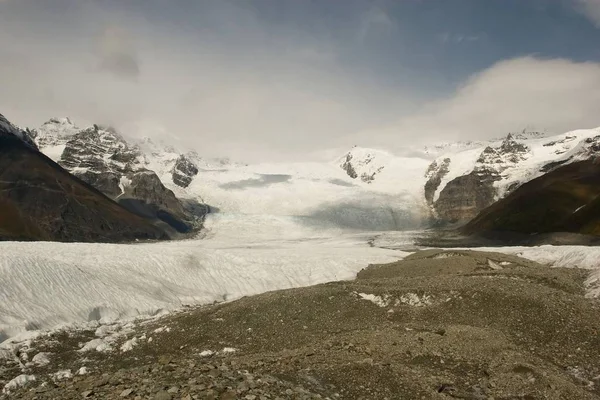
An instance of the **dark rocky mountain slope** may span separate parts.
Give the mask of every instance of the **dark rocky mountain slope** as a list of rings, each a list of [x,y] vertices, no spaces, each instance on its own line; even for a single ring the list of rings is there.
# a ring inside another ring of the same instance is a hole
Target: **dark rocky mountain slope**
[[[540,234],[554,232],[567,232],[592,235],[600,235],[600,159],[590,159],[560,167],[523,185],[507,196],[484,210],[463,228],[464,233],[490,236],[501,233],[532,234]]]
[[[520,186],[562,165],[593,158],[600,148],[600,129],[595,129],[573,131],[550,137],[535,132],[519,134],[510,134],[500,141],[496,140],[484,145],[442,155],[432,162],[426,173],[425,198],[437,221],[441,223],[464,223],[474,218],[482,211],[498,200],[507,196]]]
[[[165,239],[168,235],[149,221],[130,212],[88,184],[72,175],[43,154],[38,151],[28,134],[15,127],[0,115],[0,240],[27,240],[101,242],[114,242],[131,241],[137,239]]]
[[[94,187],[132,212],[144,217],[153,219],[155,223],[174,234],[178,233],[186,233],[200,226],[204,213],[199,214],[187,207],[187,203],[180,201],[170,189],[165,186],[155,171],[149,169],[146,155],[137,144],[131,144],[113,128],[95,125],[82,129],[75,126],[69,118],[53,118],[36,130],[31,131],[41,151],[51,157],[60,165],[76,176]],[[198,172],[197,166],[182,154],[173,167],[173,180],[177,186],[186,187]]]

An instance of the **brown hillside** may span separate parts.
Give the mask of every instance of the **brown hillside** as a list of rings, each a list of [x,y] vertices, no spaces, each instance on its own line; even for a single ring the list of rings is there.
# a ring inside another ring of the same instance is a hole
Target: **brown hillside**
[[[546,174],[523,185],[506,197],[485,209],[463,228],[463,232],[469,234],[484,234],[494,232],[512,232],[526,234],[558,232],[567,232],[600,235],[600,163],[595,160],[587,160],[560,167]]]
[[[154,239],[167,238],[162,231],[144,219],[133,214],[84,182],[76,178],[45,156],[9,132],[0,127],[0,240],[27,240],[101,242],[131,241],[137,239]]]

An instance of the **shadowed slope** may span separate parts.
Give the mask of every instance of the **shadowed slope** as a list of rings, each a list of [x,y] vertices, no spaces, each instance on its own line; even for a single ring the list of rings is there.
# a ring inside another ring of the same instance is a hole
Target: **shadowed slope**
[[[600,235],[600,164],[594,160],[587,160],[560,167],[522,186],[505,198],[500,200],[484,210],[463,228],[463,232],[469,234],[480,234],[484,235],[496,232],[511,232],[525,234],[560,232],[567,232],[596,235]]]
[[[165,233],[147,221],[131,213],[79,179],[74,177],[47,157],[15,135],[16,130],[2,117],[4,123],[0,125],[0,240],[83,241],[117,242],[139,239],[167,239]]]

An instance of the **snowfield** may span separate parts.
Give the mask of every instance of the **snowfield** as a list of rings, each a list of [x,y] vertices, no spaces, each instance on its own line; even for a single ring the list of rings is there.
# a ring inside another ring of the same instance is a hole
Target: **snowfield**
[[[206,239],[128,245],[36,242],[0,242],[0,341],[26,330],[46,329],[70,323],[97,320],[108,321],[141,315],[151,315],[164,310],[172,310],[188,304],[204,304],[235,299],[272,290],[304,286],[337,280],[352,279],[358,271],[371,263],[392,262],[407,253],[369,247],[364,234],[331,232],[327,235],[283,218],[257,217],[247,220],[241,217],[228,217],[215,214],[208,219]]]
[[[207,304],[217,301],[227,301],[272,290],[306,286],[330,281],[353,279],[358,271],[370,264],[391,262],[405,257],[409,252],[376,247],[393,242],[395,248],[410,248],[416,232],[363,232],[315,227],[298,217],[222,214],[213,214],[208,218],[203,238],[191,240],[127,245],[35,242],[0,242],[0,341],[32,330],[49,329],[71,324],[99,321],[103,323],[140,316],[148,316],[194,304]],[[600,297],[600,248],[576,246],[542,246],[538,247],[509,247],[480,249],[514,254],[553,266],[595,269],[588,280],[589,296]]]
[[[203,167],[189,187],[183,189],[169,183],[169,173],[159,170],[159,178],[181,198],[201,199],[212,207],[226,214],[265,215],[286,217],[293,216],[301,219],[303,224],[311,224],[325,229],[390,230],[421,229],[427,222],[427,206],[423,199],[422,181],[428,163],[424,160],[406,158],[403,170],[398,164],[394,169],[390,167],[382,171],[377,180],[370,184],[351,178],[336,164],[306,162],[302,163],[258,164],[249,166]]]
[[[527,147],[527,152],[521,155],[519,162],[510,161],[511,154],[500,156],[495,162],[493,166],[487,165],[487,167],[497,169],[502,179],[493,183],[497,190],[496,199],[502,198],[507,192],[509,187],[515,183],[522,184],[538,177],[544,173],[542,169],[547,163],[556,162],[569,163],[583,160],[589,158],[590,154],[586,151],[586,147],[600,135],[600,127],[593,129],[581,129],[550,136],[545,135],[526,137],[516,134],[514,139]],[[441,152],[435,161],[441,164],[445,158],[450,158],[449,171],[442,177],[441,182],[434,195],[434,201],[438,199],[441,192],[446,185],[455,178],[468,174],[476,167],[482,165],[477,161],[487,145],[498,150],[505,138],[492,141],[478,143],[480,147],[468,148],[449,148],[447,153]]]

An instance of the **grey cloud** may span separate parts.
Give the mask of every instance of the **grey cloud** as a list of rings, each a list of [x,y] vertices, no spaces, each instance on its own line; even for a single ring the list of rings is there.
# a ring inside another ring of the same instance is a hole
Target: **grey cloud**
[[[598,27],[600,28],[600,0],[574,0],[576,9],[585,16]]]
[[[4,61],[0,64],[0,108],[15,122],[25,126],[38,126],[52,116],[70,116],[81,125],[95,123],[110,125],[131,136],[151,136],[156,132],[163,132],[208,157],[225,155],[239,161],[301,159],[316,148],[332,147],[346,135],[372,126],[385,104],[390,115],[395,96],[391,91],[352,76],[344,64],[336,58],[335,47],[330,42],[314,38],[309,33],[272,35],[237,7],[232,13],[224,6],[219,17],[243,32],[232,38],[230,33],[188,31],[186,27],[152,23],[142,18],[101,9],[98,2],[73,2],[68,16],[56,15],[50,21],[34,2],[15,3],[15,7],[0,13],[0,52],[20,61],[25,67],[19,68]],[[205,14],[199,13],[198,18],[209,19]],[[47,93],[53,93],[52,101],[48,101]],[[221,1],[211,6],[220,8]]]
[[[395,29],[395,22],[384,9],[378,6],[371,6],[362,16],[358,33],[358,41],[363,42],[371,35],[384,35],[388,34]]]
[[[405,91],[386,85],[344,61],[342,46],[335,41],[311,36],[311,32],[279,32],[275,35],[243,7],[225,7],[223,2],[209,2],[218,12],[208,14],[197,12],[198,26],[218,28],[199,31],[174,24],[155,24],[143,18],[103,7],[111,2],[60,0],[71,4],[62,15],[33,0],[4,2],[0,18],[0,111],[19,125],[36,127],[52,116],[69,116],[80,125],[95,123],[115,126],[126,134],[137,136],[163,136],[198,150],[202,156],[228,156],[235,161],[257,161],[300,160],[309,156],[335,158],[353,145],[397,148],[423,140],[496,137],[510,130],[532,125],[556,131],[600,125],[597,109],[600,99],[599,65],[594,63],[575,63],[565,60],[542,60],[528,57],[499,63],[473,76],[452,94],[425,102],[422,88],[407,87]],[[398,28],[383,8],[374,7],[363,16],[362,25],[351,28],[365,38],[378,39]],[[238,185],[270,184],[259,178],[257,182],[246,182]],[[330,148],[340,149],[335,155],[324,150]]]
[[[98,45],[99,48],[100,68],[119,77],[128,78],[135,78],[139,76],[140,72],[140,67],[138,57],[129,34],[124,29],[113,26],[105,29],[100,38]]]
[[[220,185],[221,188],[226,189],[230,189],[239,190],[249,188],[257,188],[266,187],[278,183],[283,183],[288,181],[291,179],[291,175],[279,174],[262,174],[258,177],[260,178],[242,180],[238,181],[230,182]]]

